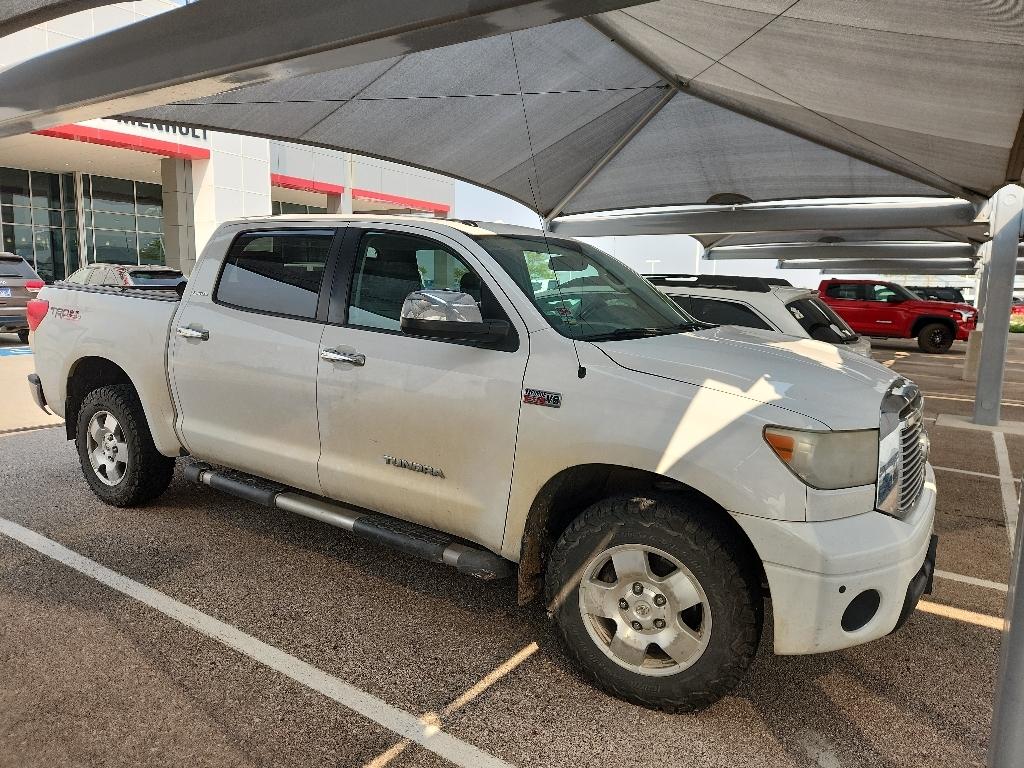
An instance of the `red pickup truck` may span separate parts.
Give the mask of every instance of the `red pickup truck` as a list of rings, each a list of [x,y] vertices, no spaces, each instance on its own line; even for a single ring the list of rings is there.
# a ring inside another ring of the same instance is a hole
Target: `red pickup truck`
[[[819,287],[820,298],[840,316],[858,334],[874,337],[903,338],[917,338],[919,346],[924,352],[943,353],[949,350],[954,340],[966,340],[969,332],[976,327],[977,313],[975,308],[965,304],[924,300],[899,284],[874,280],[831,279],[822,281]]]

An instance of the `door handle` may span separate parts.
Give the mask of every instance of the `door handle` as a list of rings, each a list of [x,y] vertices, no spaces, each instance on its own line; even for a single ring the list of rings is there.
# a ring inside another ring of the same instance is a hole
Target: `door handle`
[[[325,349],[320,351],[320,358],[326,361],[333,362],[340,362],[349,363],[356,366],[364,366],[367,358],[364,354],[353,352],[351,353],[341,352],[335,349]]]
[[[205,330],[201,330],[190,327],[178,326],[176,329],[176,334],[181,337],[189,339],[195,339],[203,341],[209,340],[210,333]]]

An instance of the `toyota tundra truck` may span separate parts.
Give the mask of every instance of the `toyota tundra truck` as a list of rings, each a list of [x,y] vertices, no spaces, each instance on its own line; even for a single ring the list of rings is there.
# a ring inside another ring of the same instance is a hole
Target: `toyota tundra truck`
[[[180,459],[185,478],[269,507],[315,518],[360,536],[483,578],[515,577],[521,603],[542,598],[570,656],[596,685],[627,700],[673,712],[702,708],[733,689],[754,657],[770,598],[775,653],[806,654],[841,649],[884,637],[905,622],[931,584],[937,539],[932,535],[936,493],[918,387],[889,369],[838,346],[763,330],[698,323],[632,270],[590,245],[527,228],[430,219],[327,215],[239,220],[218,227],[180,295],[172,291],[60,284],[44,288],[28,310],[37,367],[29,382],[38,404],[64,417],[88,485],[101,501],[117,506],[144,505],[164,492]]]
[[[819,297],[831,308],[856,332],[862,335],[887,338],[916,338],[920,349],[929,353],[945,353],[950,349],[954,340],[966,341],[970,332],[976,328],[978,311],[970,305],[939,301],[925,300],[905,287],[895,283],[873,280],[830,279],[822,281],[819,286]]]

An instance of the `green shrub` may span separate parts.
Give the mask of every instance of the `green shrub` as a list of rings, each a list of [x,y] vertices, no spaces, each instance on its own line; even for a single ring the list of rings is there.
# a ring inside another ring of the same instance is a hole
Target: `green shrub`
[[[1009,329],[1011,333],[1024,333],[1024,315],[1015,314],[1010,317]]]

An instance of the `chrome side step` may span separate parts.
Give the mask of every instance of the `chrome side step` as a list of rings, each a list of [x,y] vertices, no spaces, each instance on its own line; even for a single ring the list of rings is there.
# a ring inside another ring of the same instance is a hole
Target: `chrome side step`
[[[185,479],[264,506],[291,512],[347,530],[360,537],[429,561],[448,564],[463,573],[487,580],[506,578],[513,574],[516,565],[498,555],[446,534],[385,515],[362,510],[295,491],[285,486],[231,470],[214,469],[208,465],[194,462],[184,465]]]

